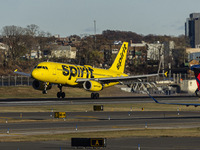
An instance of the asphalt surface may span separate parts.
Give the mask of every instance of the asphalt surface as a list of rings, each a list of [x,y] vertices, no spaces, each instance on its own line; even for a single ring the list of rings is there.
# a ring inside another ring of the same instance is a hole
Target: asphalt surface
[[[148,96],[135,96],[131,97],[100,97],[99,99],[81,98],[67,98],[63,99],[53,98],[31,98],[29,99],[25,98],[21,99],[17,98],[16,99],[12,98],[8,99],[0,99],[0,106],[28,106],[47,105],[73,105],[92,104],[117,104],[124,103],[122,104],[129,103],[154,103],[154,101]],[[184,95],[178,96],[180,95],[177,95],[173,96],[154,96],[155,99],[173,102],[182,102],[189,101],[198,102],[199,100],[200,99],[195,96],[191,95]]]
[[[190,137],[183,137],[179,138],[173,137],[163,137],[155,138],[157,137],[152,138],[146,137],[130,137],[128,138],[124,137],[126,138],[107,139],[107,144],[106,148],[102,148],[100,149],[111,150],[138,150],[140,146],[140,150],[199,150],[200,144],[200,138]],[[71,141],[43,141],[39,142],[8,142],[0,143],[0,149],[5,150],[72,150],[76,149],[75,147],[71,147]],[[80,147],[77,149],[86,149],[81,147]],[[91,148],[85,148],[88,149],[93,149]]]
[[[2,123],[0,123],[0,139],[6,136],[27,135],[33,135],[48,134],[52,137],[52,134],[85,132],[102,131],[114,131],[146,128],[147,127],[153,129],[168,129],[185,128],[200,127],[200,113],[197,109],[197,111],[141,111],[115,112],[66,112],[67,117],[64,119],[53,119],[53,112],[44,112],[14,113],[9,112],[5,113],[0,113],[0,119]],[[127,138],[107,139],[107,148],[103,148],[116,150],[121,149],[138,149],[138,144],[140,144],[141,150],[146,149],[153,150],[157,149],[161,150],[170,149],[178,149],[182,150],[189,149],[199,149],[200,143],[200,138],[185,137],[181,138],[167,137],[152,138],[146,137],[131,137]],[[7,106],[32,105],[57,104],[59,105],[66,104],[72,105],[89,103],[90,104],[117,103],[125,103],[154,102],[148,98],[143,98],[118,98],[117,99],[103,98],[96,100],[87,99],[83,98],[83,99],[59,100],[44,100],[38,101],[34,99],[24,100],[4,101],[0,101],[0,106]],[[14,149],[18,150],[33,149],[41,150],[72,149],[70,141],[41,141],[39,142],[6,142],[0,143],[0,149],[12,150]],[[194,102],[198,101],[198,98],[190,97],[173,97],[171,98],[163,97],[158,99],[160,100],[180,102],[189,100]],[[17,123],[8,122],[11,119],[18,120],[22,120],[21,122]],[[26,122],[26,120],[35,120],[31,121]]]

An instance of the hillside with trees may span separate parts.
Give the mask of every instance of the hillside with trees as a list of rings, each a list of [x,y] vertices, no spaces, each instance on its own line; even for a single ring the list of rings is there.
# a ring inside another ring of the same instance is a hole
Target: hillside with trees
[[[39,51],[51,50],[55,46],[58,44],[64,44],[73,46],[77,48],[77,54],[75,60],[69,60],[65,58],[60,59],[56,58],[50,58],[49,61],[54,61],[72,63],[83,65],[87,64],[98,67],[101,67],[100,64],[104,64],[104,55],[102,50],[110,50],[116,45],[113,45],[114,41],[126,41],[136,43],[140,43],[144,41],[148,43],[153,43],[157,41],[163,42],[168,41],[174,41],[177,48],[181,49],[182,54],[183,49],[188,46],[188,42],[183,35],[178,37],[174,37],[163,35],[165,36],[157,35],[146,35],[146,36],[138,34],[134,32],[128,31],[123,31],[105,30],[100,34],[93,36],[89,36],[81,37],[77,35],[73,35],[68,37],[69,40],[64,43],[61,41],[58,42],[58,40],[48,32],[43,32],[45,31],[40,30],[39,26],[32,24],[26,27],[12,26],[6,26],[2,28],[1,33],[1,37],[0,42],[1,42],[9,46],[8,51],[4,60],[0,60],[0,75],[5,74],[12,74],[14,69],[18,68],[20,71],[30,72],[33,67],[39,62],[48,60],[44,57],[35,59],[30,59],[30,54],[32,49]],[[133,69],[127,70],[127,72],[138,71],[142,73],[147,70],[144,65],[143,70],[139,69]],[[111,62],[114,60],[115,56],[111,56]],[[75,42],[71,39],[75,39],[79,42]],[[176,57],[179,57],[179,53],[176,53]]]

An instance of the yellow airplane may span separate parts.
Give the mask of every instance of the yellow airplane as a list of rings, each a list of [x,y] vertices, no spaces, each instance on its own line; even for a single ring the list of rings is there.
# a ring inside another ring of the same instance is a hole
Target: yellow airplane
[[[120,83],[123,81],[131,80],[135,79],[144,78],[151,76],[156,76],[159,74],[152,74],[132,76],[128,76],[128,75],[124,73],[125,64],[128,48],[128,42],[124,42],[121,47],[119,52],[115,59],[115,60],[111,67],[108,69],[93,68],[92,66],[86,65],[82,66],[62,63],[52,62],[42,62],[35,66],[30,74],[16,71],[18,70],[13,71],[18,74],[27,76],[31,77],[35,79],[32,85],[34,89],[43,91],[43,94],[47,94],[47,90],[51,89],[52,85],[53,84],[57,84],[60,90],[57,94],[58,99],[59,98],[65,98],[65,94],[62,90],[62,86],[83,87],[85,90],[93,92],[91,94],[91,98],[99,98],[99,93],[96,93],[107,87],[109,87]]]

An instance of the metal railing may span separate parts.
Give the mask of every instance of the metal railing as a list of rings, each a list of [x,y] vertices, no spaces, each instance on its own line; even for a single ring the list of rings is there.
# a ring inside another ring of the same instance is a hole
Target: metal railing
[[[7,75],[9,76],[0,76],[0,86],[21,86],[28,85],[26,86],[32,85],[33,79],[29,77],[25,76],[13,76]]]

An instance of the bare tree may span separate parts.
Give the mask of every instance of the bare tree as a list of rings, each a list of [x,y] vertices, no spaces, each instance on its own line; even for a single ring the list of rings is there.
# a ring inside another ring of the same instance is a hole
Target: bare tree
[[[21,27],[15,26],[5,26],[4,28],[3,26],[2,33],[4,42],[9,46],[9,49],[8,56],[10,59],[11,60],[16,61],[19,57],[24,55],[25,53],[25,48],[24,44],[23,37],[25,34],[25,29]]]
[[[32,25],[27,25],[27,34],[31,35],[32,36],[37,36],[39,32],[39,26],[38,26],[34,24],[30,24]]]

